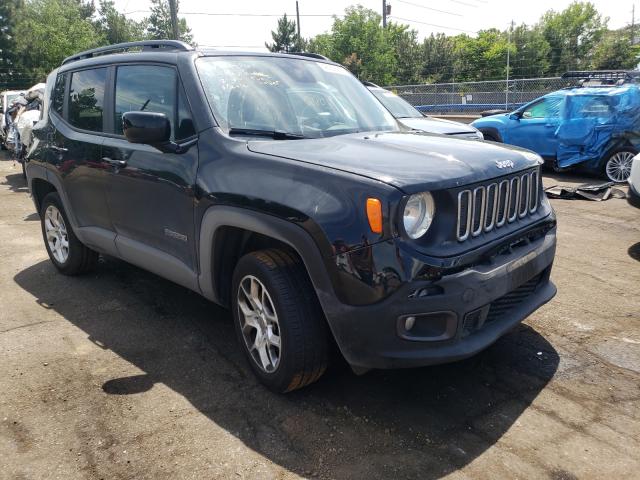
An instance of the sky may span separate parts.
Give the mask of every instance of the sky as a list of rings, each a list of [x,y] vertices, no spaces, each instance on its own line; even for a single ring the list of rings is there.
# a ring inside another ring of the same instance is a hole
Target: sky
[[[506,29],[511,22],[533,24],[549,9],[562,10],[570,4],[570,0],[425,0],[389,0],[392,9],[390,20],[408,25],[417,30],[421,39],[436,31],[450,35],[465,33],[472,34],[480,29],[495,28]],[[271,41],[270,30],[275,30],[277,18],[284,14],[295,16],[295,0],[236,0],[232,2],[180,0],[180,16],[185,17],[198,45],[231,49],[264,50],[264,41]],[[338,0],[299,0],[301,35],[306,38],[328,31],[332,23],[331,15],[341,15],[347,6],[358,4],[382,12],[382,0],[362,0],[358,1]],[[609,17],[609,28],[619,28],[631,23],[634,2],[636,7],[636,23],[640,23],[640,0],[591,0],[603,16]],[[116,7],[128,16],[137,20],[147,16],[150,2],[146,0],[115,0]]]

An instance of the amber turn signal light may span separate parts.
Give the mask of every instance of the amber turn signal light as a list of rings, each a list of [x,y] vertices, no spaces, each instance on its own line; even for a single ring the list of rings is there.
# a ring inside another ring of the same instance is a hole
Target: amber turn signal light
[[[373,233],[381,234],[383,229],[382,228],[382,206],[380,200],[376,198],[367,198],[366,204],[366,208],[367,216],[370,228]]]

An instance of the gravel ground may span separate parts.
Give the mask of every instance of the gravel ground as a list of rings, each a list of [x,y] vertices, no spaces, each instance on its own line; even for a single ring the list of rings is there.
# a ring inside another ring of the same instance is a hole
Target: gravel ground
[[[482,354],[457,364],[401,371],[376,371],[357,377],[344,367],[334,369],[310,388],[284,396],[269,393],[256,382],[237,347],[229,313],[181,287],[114,259],[102,260],[95,274],[72,279],[58,275],[47,259],[36,214],[17,165],[0,156],[0,478],[32,479],[55,478],[155,479],[252,478],[495,478],[638,478],[640,464],[640,212],[618,198],[603,203],[553,200],[559,223],[558,253],[552,277],[559,289],[556,298]],[[577,182],[572,176],[545,178],[545,184]]]

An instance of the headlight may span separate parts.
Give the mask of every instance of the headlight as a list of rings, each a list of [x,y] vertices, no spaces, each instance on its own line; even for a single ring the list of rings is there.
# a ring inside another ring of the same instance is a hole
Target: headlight
[[[410,196],[404,208],[403,219],[404,229],[411,239],[417,239],[425,234],[432,223],[435,210],[434,202],[431,194],[427,192],[416,194]]]

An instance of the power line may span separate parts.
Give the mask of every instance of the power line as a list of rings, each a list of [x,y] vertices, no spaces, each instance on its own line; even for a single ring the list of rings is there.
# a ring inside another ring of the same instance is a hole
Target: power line
[[[473,4],[469,3],[459,0],[448,0],[448,1],[466,6],[472,7],[473,8],[477,8],[478,6],[477,4]]]
[[[414,3],[409,1],[403,0],[396,0],[397,2],[402,3],[416,7],[428,10],[446,14],[454,16],[462,17],[464,15],[457,13],[438,9]]]
[[[223,13],[201,12],[185,12],[179,11],[178,15],[192,15],[215,16],[256,17],[281,17],[285,14],[272,14],[250,13]],[[300,14],[300,17],[342,17],[345,15],[339,14]],[[124,15],[139,13],[151,13],[151,10],[135,10],[131,11],[123,12]],[[296,15],[285,13],[289,17],[293,17]]]
[[[445,29],[449,30],[453,30],[462,32],[471,33],[477,33],[477,31],[474,31],[463,29],[453,27],[449,27],[441,25],[424,22],[415,20],[412,20],[396,16],[393,16],[394,19],[411,23],[416,23],[429,26]]]

